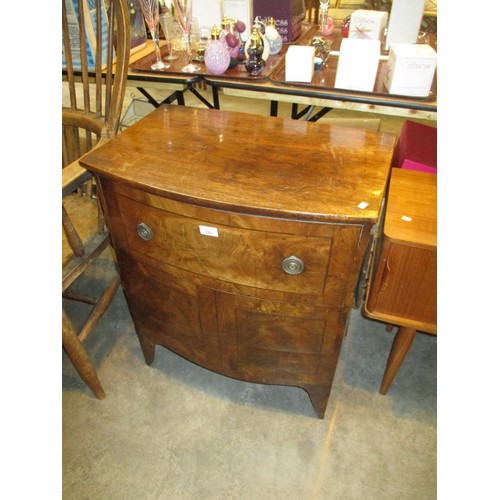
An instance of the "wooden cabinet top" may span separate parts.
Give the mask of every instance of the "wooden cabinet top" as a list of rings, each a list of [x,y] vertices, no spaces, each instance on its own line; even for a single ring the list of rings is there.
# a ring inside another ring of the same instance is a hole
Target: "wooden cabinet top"
[[[437,175],[416,171],[394,168],[391,174],[387,209],[384,226],[384,236],[395,242],[416,246],[437,247]]]
[[[375,131],[225,111],[164,105],[81,160],[82,165],[95,173],[149,192],[176,200],[217,209],[274,217],[325,222],[376,222],[388,177],[395,139],[394,135]]]

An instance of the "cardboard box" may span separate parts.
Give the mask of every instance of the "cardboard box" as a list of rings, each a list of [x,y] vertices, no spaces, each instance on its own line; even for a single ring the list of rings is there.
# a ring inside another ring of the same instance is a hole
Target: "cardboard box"
[[[285,56],[285,81],[305,82],[310,83],[314,73],[314,67],[315,47],[309,46],[292,45],[288,49]]]
[[[222,0],[222,7],[223,15],[234,19],[238,19],[244,22],[246,27],[245,31],[240,35],[245,42],[250,38],[252,25],[253,21],[252,16],[252,0]],[[205,4],[207,0],[204,0],[198,4]],[[195,5],[197,5],[197,2],[193,2],[193,10]],[[215,23],[220,25],[220,19]],[[214,23],[208,24],[211,28]],[[214,12],[217,12],[217,9],[213,9]]]
[[[351,14],[351,17],[349,31],[349,38],[378,40],[382,41],[387,23],[388,13],[384,11],[378,11],[358,9]]]
[[[305,16],[304,5],[303,0],[253,0],[253,19],[257,17],[266,24],[270,17],[274,18],[275,24],[278,31],[282,38],[284,43],[290,43],[297,39],[301,33],[301,23]]]
[[[431,173],[437,173],[437,128],[408,120],[403,124],[393,156],[392,167],[421,171]]]
[[[344,38],[341,43],[339,59],[337,67],[335,83],[335,88],[372,92],[375,84],[380,58],[380,40],[362,40],[358,39]]]
[[[390,94],[394,94],[419,97],[428,97],[436,69],[437,61],[437,53],[429,45],[419,44],[392,44],[389,50],[389,54],[387,64],[387,72],[384,84]]]
[[[385,50],[389,50],[390,45],[394,43],[415,43],[421,26],[426,0],[392,0],[392,3],[389,17],[387,33],[385,45]]]
[[[401,167],[403,169],[405,169],[417,171],[434,174],[437,174],[437,168],[432,167],[421,163],[405,159]]]

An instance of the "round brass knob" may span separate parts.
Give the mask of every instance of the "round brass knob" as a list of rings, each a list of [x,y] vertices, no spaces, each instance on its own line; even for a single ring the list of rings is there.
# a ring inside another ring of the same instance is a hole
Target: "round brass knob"
[[[145,241],[149,241],[151,240],[153,236],[153,232],[149,226],[147,224],[143,223],[139,223],[136,228],[137,232],[141,239]]]
[[[299,258],[295,256],[289,256],[281,261],[282,268],[286,273],[294,275],[302,273],[304,269],[304,262]]]

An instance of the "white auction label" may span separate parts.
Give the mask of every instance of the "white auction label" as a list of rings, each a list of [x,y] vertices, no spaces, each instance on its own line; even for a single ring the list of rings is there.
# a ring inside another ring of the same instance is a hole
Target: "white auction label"
[[[205,235],[213,237],[218,237],[218,232],[217,228],[213,227],[206,226],[202,225],[199,225],[200,233],[203,235]]]

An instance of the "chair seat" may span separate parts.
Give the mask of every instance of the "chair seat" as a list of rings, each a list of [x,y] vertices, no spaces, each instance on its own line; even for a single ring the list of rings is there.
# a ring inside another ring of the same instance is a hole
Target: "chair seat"
[[[98,215],[98,210],[97,199],[88,197],[88,195],[84,196],[79,192],[75,192],[70,195],[64,197],[64,206],[84,245],[87,249],[91,244],[91,240],[95,238],[96,226],[96,222]],[[68,273],[67,268],[70,262],[75,260],[75,256],[70,246],[64,230],[62,233],[62,254],[63,276]]]

